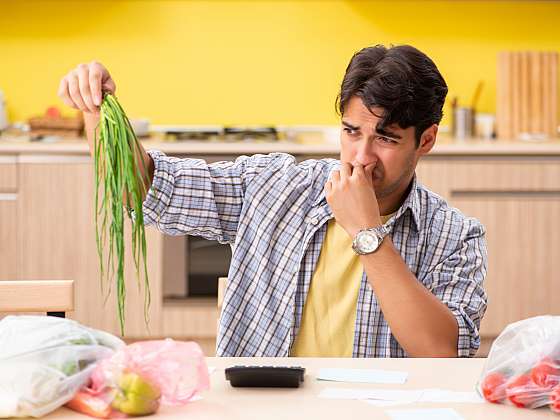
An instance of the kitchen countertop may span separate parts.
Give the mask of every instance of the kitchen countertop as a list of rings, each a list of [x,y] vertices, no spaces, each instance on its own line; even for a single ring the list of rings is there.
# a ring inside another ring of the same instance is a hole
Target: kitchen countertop
[[[339,145],[330,143],[322,143],[306,144],[283,141],[269,142],[232,142],[198,141],[166,142],[156,141],[141,141],[146,149],[157,149],[169,154],[180,155],[231,155],[282,152],[298,155],[318,155],[337,156],[339,152]],[[542,142],[498,141],[480,141],[474,140],[454,141],[448,138],[440,137],[430,155],[457,156],[481,155],[514,156],[560,156],[560,140]],[[85,139],[66,139],[51,143],[26,141],[10,138],[0,137],[0,155],[88,155],[88,147]]]

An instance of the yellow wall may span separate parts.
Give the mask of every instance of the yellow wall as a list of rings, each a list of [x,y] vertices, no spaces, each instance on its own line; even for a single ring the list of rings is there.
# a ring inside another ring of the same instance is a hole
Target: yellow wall
[[[503,49],[560,49],[560,2],[538,1],[257,1],[11,1],[1,0],[0,5],[0,88],[7,96],[10,120],[21,120],[41,112],[50,104],[64,105],[55,97],[59,79],[78,63],[96,59],[106,64],[117,83],[119,97],[130,117],[147,117],[160,124],[332,124],[337,122],[334,101],[343,72],[352,53],[362,47],[377,43],[409,43],[428,53],[438,65],[450,87],[450,95],[457,94],[461,100],[469,102],[478,79],[486,82],[480,101],[480,111],[495,110],[496,53]]]

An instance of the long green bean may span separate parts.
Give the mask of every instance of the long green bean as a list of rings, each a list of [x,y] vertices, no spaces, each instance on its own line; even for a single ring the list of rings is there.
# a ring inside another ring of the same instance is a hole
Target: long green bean
[[[99,125],[96,130],[94,153],[95,188],[95,217],[97,250],[100,263],[101,286],[106,299],[111,293],[113,281],[116,273],[116,287],[118,315],[121,334],[124,335],[126,290],[124,274],[125,274],[124,208],[132,223],[132,250],[139,290],[142,284],[139,278],[144,277],[144,313],[146,324],[148,324],[148,312],[150,304],[150,291],[146,259],[147,251],[142,206],[142,202],[146,192],[140,166],[147,175],[144,161],[140,157],[140,144],[122,107],[113,95],[105,94],[101,105]],[[127,197],[126,203],[123,197]],[[108,288],[104,287],[107,282]]]

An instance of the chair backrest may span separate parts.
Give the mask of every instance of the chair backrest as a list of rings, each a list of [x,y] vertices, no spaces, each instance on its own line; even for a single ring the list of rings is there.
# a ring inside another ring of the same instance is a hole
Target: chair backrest
[[[74,310],[74,280],[17,280],[15,281],[0,281],[0,312],[45,312],[51,316],[65,317],[65,313]]]
[[[224,296],[227,285],[227,282],[228,278],[226,277],[219,277],[218,280],[218,300],[217,298],[218,313],[221,314]]]

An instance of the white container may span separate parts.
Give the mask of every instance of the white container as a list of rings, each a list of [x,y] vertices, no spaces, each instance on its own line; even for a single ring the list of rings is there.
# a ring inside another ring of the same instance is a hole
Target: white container
[[[475,116],[475,129],[476,137],[485,140],[489,140],[493,139],[494,135],[495,127],[495,117],[493,114],[481,113],[477,113]]]
[[[5,101],[4,99],[4,95],[2,91],[0,91],[0,131],[1,131],[7,128],[8,126],[7,114]]]
[[[151,122],[147,119],[129,119],[130,123],[133,130],[137,137],[144,137],[149,135],[150,123]]]
[[[288,141],[305,144],[339,144],[340,138],[340,131],[341,129],[339,125],[334,126],[320,125],[309,125],[283,126],[280,125],[276,127],[278,131],[284,133]]]

